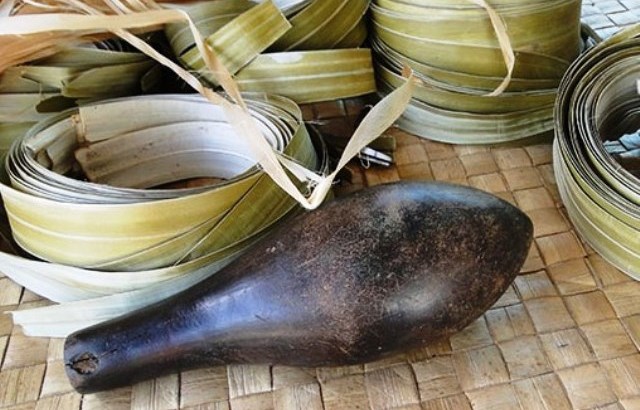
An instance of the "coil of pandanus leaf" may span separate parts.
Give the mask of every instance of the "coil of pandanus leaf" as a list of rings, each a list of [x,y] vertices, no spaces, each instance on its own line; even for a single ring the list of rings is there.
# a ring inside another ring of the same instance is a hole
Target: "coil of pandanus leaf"
[[[30,126],[52,114],[76,105],[100,99],[135,95],[150,89],[158,82],[159,76],[158,66],[153,60],[138,52],[120,50],[105,42],[110,48],[98,48],[91,46],[71,48],[32,63],[10,67],[0,74],[0,140],[6,141],[2,145],[6,147],[14,139],[22,135]],[[1,153],[7,149],[0,148]]]
[[[374,0],[371,6],[374,57],[379,88],[384,92],[398,87],[403,65],[411,67],[419,81],[413,102],[398,123],[400,127],[420,136],[451,143],[479,144],[484,143],[500,143],[529,138],[551,131],[553,127],[553,106],[560,78],[580,51],[580,0],[524,1],[499,0],[488,2],[472,0]],[[509,54],[512,50],[514,58],[510,66]]]
[[[250,1],[221,0],[214,2],[204,2],[184,7],[222,62],[237,79],[238,86],[242,91],[265,92],[288,97],[299,103],[310,103],[354,97],[375,92],[375,85],[371,55],[369,49],[356,49],[366,40],[367,32],[364,17],[369,4],[369,0],[316,0],[293,5],[298,7],[291,10],[280,10],[274,2],[266,1],[258,5]],[[181,24],[168,25],[165,31],[176,56],[188,67],[212,84],[217,84],[216,75],[207,70],[200,51],[196,48],[188,27]]]
[[[209,52],[188,14],[149,3],[103,1],[94,6],[83,2],[72,3],[80,9],[69,12],[67,2],[55,3],[43,13],[0,15],[0,48],[11,50],[41,44],[43,38],[52,37],[44,45],[58,45],[51,51],[32,46],[22,58],[3,55],[0,70],[51,55],[70,44],[86,44],[86,29],[102,33],[105,28],[175,73],[204,98],[179,95],[150,96],[89,104],[41,121],[12,146],[0,188],[16,241],[44,262],[0,252],[3,273],[30,290],[61,305],[13,313],[14,320],[28,335],[54,337],[109,319],[167,297],[193,285],[229,262],[299,204],[310,210],[319,206],[328,194],[340,168],[398,118],[409,100],[414,86],[411,80],[374,106],[353,135],[334,171],[329,173],[326,157],[319,163],[303,124],[300,109],[291,99],[261,94],[243,98],[225,64],[256,60],[262,46],[240,50],[228,59],[222,51]],[[187,24],[207,66],[205,71],[216,74],[225,96],[208,88],[193,75],[130,30],[152,28],[179,21]],[[281,12],[268,0],[237,16],[240,22],[272,17],[277,33]],[[179,189],[155,185],[202,175],[220,177],[224,181]],[[282,0],[274,3],[297,16],[314,2]],[[367,50],[354,50],[354,61],[368,60],[365,76],[373,91],[372,65]],[[236,18],[214,33],[223,44],[233,47],[222,35],[237,34]],[[297,60],[298,53],[266,59],[267,63]],[[339,43],[358,37],[359,29],[350,30]],[[54,20],[46,14],[56,11],[64,11]],[[4,127],[21,135],[25,128]],[[341,91],[345,84],[326,84]],[[70,176],[86,177],[92,182],[80,181]],[[224,133],[211,138],[211,132]]]
[[[559,190],[569,216],[581,236],[608,261],[636,279],[640,279],[640,138],[637,133],[640,126],[640,90],[638,82],[640,78],[640,26],[636,25],[610,38],[594,47],[580,57],[567,73],[560,86],[558,102],[555,112],[556,138],[554,149],[555,172]]]
[[[99,99],[120,97],[148,91],[159,81],[159,65],[142,53],[112,49],[104,49],[88,46],[86,47],[74,47],[51,56],[32,63],[7,68],[0,76],[0,154],[4,155],[13,141],[21,136],[35,123],[65,109]]]
[[[30,253],[49,261],[90,268],[113,270],[158,268],[189,260],[246,239],[248,235],[279,218],[293,208],[295,201],[280,192],[256,167],[249,148],[230,126],[221,107],[209,104],[199,97],[170,95],[142,97],[104,102],[65,112],[32,128],[25,138],[13,145],[7,161],[7,172],[11,187],[3,184],[1,188],[15,240]],[[285,98],[271,97],[266,100],[250,100],[251,112],[272,147],[311,169],[317,169],[317,157],[296,105]],[[176,189],[152,189],[167,183],[205,177],[220,178],[223,182],[203,187]],[[92,183],[65,176],[79,168]],[[234,221],[232,231],[227,226],[230,211],[244,222]],[[256,197],[266,197],[264,207],[256,207]],[[134,119],[125,114],[134,109],[139,113]]]
[[[106,101],[64,112],[36,125],[24,139],[14,144],[8,158],[4,183],[0,187],[14,238],[25,250],[52,263],[46,263],[0,253],[4,274],[55,302],[73,302],[49,308],[45,326],[27,312],[18,320],[30,334],[63,335],[71,328],[101,321],[168,296],[203,279],[202,266],[223,267],[295,208],[296,202],[255,166],[250,150],[226,120],[223,110],[198,96],[184,95],[157,95]],[[295,103],[283,97],[252,96],[247,103],[264,136],[276,150],[309,169],[326,170],[326,155],[318,156]],[[155,188],[175,181],[206,177],[221,178],[220,182],[182,188]],[[67,323],[62,312],[74,311],[74,304],[83,303],[93,313],[76,323]],[[81,170],[92,182],[83,181],[66,176]],[[146,114],[133,118],[127,115],[133,108]]]

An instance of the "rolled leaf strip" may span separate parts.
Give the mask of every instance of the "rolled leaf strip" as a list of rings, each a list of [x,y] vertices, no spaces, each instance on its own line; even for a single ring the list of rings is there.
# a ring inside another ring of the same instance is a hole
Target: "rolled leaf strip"
[[[286,96],[299,103],[310,103],[354,97],[375,92],[375,84],[370,51],[351,49],[361,45],[367,34],[364,16],[369,4],[367,0],[350,1],[342,0],[313,1],[287,21],[274,4],[266,2],[257,7],[250,1],[221,0],[216,2],[206,2],[184,7],[220,58],[233,75],[242,91],[253,91]],[[172,24],[165,30],[174,51],[188,67],[195,70],[212,84],[217,84],[215,76],[206,70],[189,28],[183,24]],[[272,50],[314,50],[310,51],[295,51],[260,54],[268,47]]]
[[[451,143],[480,144],[526,140],[549,133],[552,129],[552,108],[560,79],[581,48],[580,0],[490,1],[463,0],[448,2],[436,0],[376,0],[371,4],[375,68],[380,90],[392,90],[399,86],[403,67],[408,66],[414,70],[418,81],[412,103],[399,122],[399,126],[422,137]],[[510,61],[509,53],[516,59]]]
[[[358,96],[376,92],[376,87],[370,49],[342,49],[340,50],[330,50],[295,52],[269,53],[260,55],[236,75],[236,80],[241,90],[246,91],[263,91],[271,94],[282,95],[292,99],[298,103],[309,103],[333,100]]]
[[[203,37],[209,37],[237,17],[261,2],[256,0],[218,0],[216,1],[203,1],[192,3],[165,4],[164,7],[173,7],[186,11]],[[188,25],[181,23],[173,23],[165,26],[165,32],[175,55],[179,56],[183,54],[195,45],[193,37],[189,30]],[[274,0],[274,5],[286,16],[290,16],[308,5],[313,0]]]
[[[46,92],[52,93],[57,92],[69,98],[110,98],[135,94],[140,92],[142,77],[156,65],[153,61],[142,53],[125,51],[102,49],[87,46],[71,48],[32,64],[12,67],[4,71],[0,77],[0,93],[22,93],[26,94]]]
[[[156,258],[138,262],[147,265],[176,263],[198,249],[199,255],[215,251],[201,244],[206,237],[211,237],[228,214],[248,198],[253,199],[252,189],[259,189],[257,196],[268,197],[279,188],[260,180],[266,179],[256,166],[243,141],[226,121],[222,109],[198,97],[197,96],[151,96],[105,102],[66,112],[33,128],[22,141],[14,145],[7,162],[7,173],[13,188],[3,185],[1,189],[15,240],[33,255],[54,262],[85,267],[117,265],[142,253],[157,254],[160,246],[164,255],[173,254],[176,260],[168,261]],[[249,106],[265,137],[273,147],[309,169],[317,169],[318,161],[296,105],[281,97],[271,97],[266,101],[250,101]],[[179,189],[148,189],[171,182],[201,177],[216,177],[225,181],[210,186]],[[293,207],[296,201],[277,193],[270,201],[276,212],[266,213],[276,220]],[[259,215],[265,210],[248,207],[249,216],[240,214],[237,224],[263,225],[272,222]],[[87,176],[97,182],[85,182],[57,173],[58,168],[72,173],[78,166],[85,168]],[[149,113],[131,121],[125,114],[135,105],[138,112]],[[229,244],[244,238],[227,232]],[[208,240],[209,246],[220,246],[220,241]],[[77,141],[96,141],[81,147]]]
[[[376,64],[384,65],[390,69],[397,70],[407,66],[414,70],[416,77],[425,82],[432,81],[446,87],[457,88],[477,92],[478,90],[486,92],[497,88],[503,80],[503,77],[490,77],[474,75],[450,70],[445,70],[426,64],[415,61],[397,52],[378,39],[374,38],[371,42],[375,57]],[[512,77],[508,86],[504,91],[527,91],[534,90],[555,89],[559,85],[561,78],[545,79],[536,79],[520,78],[515,76]]]
[[[258,55],[269,47],[291,27],[287,19],[271,1],[265,1],[243,13],[208,37],[206,41],[218,56],[221,62],[231,74],[234,74],[251,61]],[[217,78],[214,73],[208,72],[199,50],[194,46],[190,50],[178,55],[185,65],[196,71],[211,84],[218,84]]]
[[[52,19],[44,14],[15,15],[0,18],[0,41],[9,44],[10,52],[24,44],[44,40],[38,47],[32,47],[22,56],[11,53],[3,58],[1,68],[51,55],[60,49],[58,42],[65,45],[86,41],[85,33],[109,30],[171,69],[211,103],[222,106],[234,130],[251,146],[250,155],[255,156],[264,172],[264,181],[272,186],[274,182],[285,191],[278,191],[287,201],[293,199],[309,209],[317,207],[324,199],[338,171],[366,145],[392,124],[410,100],[413,84],[410,80],[374,107],[355,132],[335,170],[327,176],[309,168],[305,161],[289,153],[276,153],[272,145],[264,136],[259,120],[249,113],[254,104],[245,105],[235,90],[227,72],[197,39],[198,49],[204,54],[210,73],[221,74],[221,84],[237,104],[233,104],[204,86],[192,75],[163,56],[138,37],[125,30],[133,28],[156,27],[164,23],[182,21],[193,24],[184,13],[126,1],[108,4],[121,10],[123,14],[109,15],[112,11],[100,4],[82,6],[82,14],[69,13],[66,1],[62,9],[56,9],[55,1],[51,11],[64,11]],[[235,256],[247,243],[242,240],[234,241],[229,226],[248,208],[271,221],[275,218],[263,211],[271,206],[272,198],[262,192],[255,183],[245,197],[253,196],[254,201],[241,202],[226,213],[212,216],[201,224],[166,241],[137,253],[87,266],[106,275],[112,268],[115,273],[124,272],[116,266],[133,261],[143,267],[146,255],[161,254],[160,247],[177,242],[181,236],[192,237],[204,230],[205,236],[187,251],[173,251],[182,256],[171,266],[132,273],[146,272],[150,277],[141,282],[152,283],[154,274],[164,274],[164,280],[156,284],[121,293],[84,301],[76,307],[58,306],[57,314],[36,319],[38,323],[29,329],[30,334],[53,335],[75,310],[75,326],[106,319],[179,291],[179,286],[189,286],[203,278],[196,275],[199,267],[213,263],[219,266]],[[34,140],[31,149],[40,155],[15,156],[17,163],[27,157],[16,169],[21,170],[19,177],[11,176],[15,188],[5,185],[0,189],[17,203],[16,209],[28,209],[30,204],[53,204],[58,200],[38,196],[40,191],[69,198],[65,184],[50,183],[48,189],[43,189],[36,172],[32,172],[26,164],[34,161],[41,169],[54,168],[60,172],[78,159],[65,154],[70,139],[65,131],[49,145],[50,138],[59,134],[51,131],[41,140]],[[101,283],[89,284],[93,279],[81,280],[81,273],[71,279],[53,275],[54,280],[36,281],[33,286],[40,284],[37,292],[54,300],[78,300],[104,293]],[[114,210],[131,205],[138,206],[141,214],[149,213],[142,204],[171,201],[179,205],[182,198],[148,199],[132,202],[110,189],[135,190],[127,187],[110,187],[108,204],[104,208]],[[87,203],[63,202],[72,206],[70,213],[87,206],[101,205],[100,197],[103,185],[94,183],[91,190],[78,189]],[[93,133],[82,127],[75,135],[82,147],[109,140],[102,127],[93,127]],[[215,252],[207,252],[205,244],[222,238],[229,245]],[[134,121],[130,108],[124,115],[120,110],[118,117]],[[282,129],[296,125],[288,122],[283,125],[268,126],[269,129]],[[269,227],[267,223],[247,241],[252,241]],[[207,229],[209,225],[227,224],[224,230]],[[24,35],[28,42],[12,41],[14,35]],[[361,36],[362,28],[360,24],[349,35]],[[183,210],[178,206],[168,210],[179,216]],[[20,312],[32,318],[45,312]],[[198,197],[207,193],[196,191],[188,196]],[[61,129],[69,129],[65,121],[59,121]],[[197,30],[191,25],[192,30],[198,40]],[[84,115],[90,117],[91,110],[85,110]],[[25,279],[13,274],[16,281]],[[276,109],[278,115],[287,108]],[[57,283],[56,288],[49,287],[49,283]],[[269,108],[278,105],[268,101]],[[68,172],[78,171],[74,165]],[[76,279],[84,286],[73,284]],[[38,217],[47,218],[43,211]],[[274,112],[264,107],[263,112]]]
[[[369,5],[369,0],[313,0],[309,5],[290,18],[292,28],[276,41],[272,48],[275,51],[306,50],[335,49],[339,44],[346,48],[359,47],[362,43],[349,43],[345,40],[354,29],[363,23],[363,19]]]
[[[21,210],[40,205],[46,207],[53,206],[61,209],[48,209],[53,219],[66,213],[70,220],[81,219],[96,226],[97,238],[109,231],[111,224],[105,218],[102,225],[92,218],[109,217],[111,211],[119,218],[126,213],[125,208],[131,209],[132,225],[126,228],[132,235],[148,222],[142,221],[149,214],[163,215],[168,228],[188,209],[197,209],[209,202],[231,202],[223,197],[225,185],[239,185],[242,179],[252,182],[246,192],[237,194],[237,198],[221,216],[209,218],[205,223],[156,246],[100,266],[89,266],[91,270],[52,263],[39,262],[7,254],[0,254],[4,273],[17,282],[62,305],[45,308],[46,318],[34,316],[28,310],[13,318],[28,334],[43,336],[64,336],[71,330],[108,319],[169,296],[203,279],[205,274],[209,274],[226,265],[263,234],[276,222],[295,208],[295,200],[276,187],[270,178],[256,169],[251,169],[235,179],[204,188],[174,190],[176,198],[143,201],[139,203],[114,203],[109,199],[106,204],[95,203],[93,198],[83,204],[83,194],[103,185],[83,182],[78,188],[80,192],[67,192],[68,199],[79,203],[58,202],[37,196],[32,196],[4,185],[0,188],[7,202],[7,210],[14,204]],[[285,134],[278,138],[271,136],[273,141],[284,140],[284,153],[307,167],[314,167],[325,173],[327,166],[326,158],[320,162],[301,121],[301,113],[295,104],[281,97],[265,97],[248,101],[258,120],[271,124],[264,129]],[[121,109],[130,109],[129,103],[144,105],[145,100],[152,100],[158,108],[179,118],[181,111],[195,122],[199,116],[216,117],[215,107],[201,97],[179,95],[144,97],[111,101],[103,104],[121,105],[119,117],[123,117]],[[114,120],[116,132],[123,132],[128,122]],[[143,208],[164,203],[168,208],[164,211]],[[143,194],[142,190],[125,189],[120,193]],[[76,303],[82,303],[83,311],[74,313]],[[198,204],[188,204],[189,199],[204,200]],[[52,175],[40,165],[39,170],[46,175]],[[164,261],[163,267],[152,268],[160,261]],[[170,190],[165,190],[159,197],[166,197]],[[155,118],[157,123],[164,119],[162,115]],[[184,134],[175,134],[176,139],[184,138]],[[152,194],[163,190],[147,189]],[[45,147],[39,141],[32,146]],[[31,214],[46,216],[37,210]],[[77,321],[68,322],[69,317],[75,317]],[[58,118],[64,118],[70,112],[61,114]],[[173,260],[167,260],[167,255],[174,255]],[[91,111],[100,119],[100,112]],[[50,135],[45,140],[55,140]],[[140,127],[141,123],[128,126]],[[89,125],[86,130],[96,129]],[[104,111],[111,112],[112,106]],[[101,142],[110,140],[102,137]]]
[[[248,0],[221,0],[212,2],[210,1],[177,6],[181,9],[188,13],[194,22],[197,28],[203,37],[208,38],[240,15],[255,6],[256,4]],[[175,55],[180,56],[195,46],[195,42],[188,25],[181,23],[173,23],[165,26],[165,33]]]
[[[369,143],[375,139],[399,117],[409,101],[413,88],[413,81],[409,81],[381,100],[365,117],[345,148],[335,171],[325,177],[320,177],[314,172],[291,161],[285,161],[277,155],[260,133],[258,127],[250,117],[234,80],[229,72],[203,40],[188,14],[178,10],[160,9],[136,2],[131,9],[124,10],[122,14],[110,15],[85,3],[73,3],[82,13],[60,13],[52,20],[47,13],[41,14],[15,15],[0,18],[0,36],[33,35],[32,39],[40,39],[40,33],[50,32],[63,41],[70,41],[65,35],[71,30],[75,35],[71,40],[81,41],[87,30],[107,30],[115,32],[119,37],[170,69],[195,90],[212,103],[223,107],[231,123],[250,143],[251,149],[262,168],[281,188],[307,209],[314,209],[321,204],[329,191],[337,173]],[[177,65],[127,29],[140,29],[178,21],[189,23],[197,45],[210,71],[220,77],[221,85],[234,102],[229,101],[203,84],[192,74]],[[310,196],[303,196],[285,170],[292,172],[298,180],[305,179],[314,185]],[[27,60],[41,55],[41,47],[27,52]],[[120,4],[112,4],[107,0],[112,7],[120,8]],[[407,77],[411,80],[411,73],[407,72]],[[68,11],[66,2],[63,9]]]
[[[607,260],[634,278],[640,279],[640,180],[639,176],[640,148],[638,113],[640,103],[638,86],[640,54],[640,26],[636,25],[617,34],[590,49],[572,65],[561,84],[555,112],[556,140],[554,150],[554,160],[559,190],[571,220],[582,237]]]
[[[78,105],[88,100],[119,97],[137,94],[154,86],[158,79],[150,74],[158,65],[151,59],[141,53],[111,49],[100,49],[90,45],[82,47],[72,47],[36,62],[8,68],[0,75],[0,136],[3,145],[0,152],[4,152],[14,139],[24,134],[29,125],[47,118],[53,114]]]
[[[556,93],[555,89],[547,90],[538,90],[518,92],[505,92],[493,97],[487,97],[485,92],[478,90],[465,90],[461,88],[451,87],[446,84],[436,82],[424,76],[420,76],[416,79],[421,80],[416,86],[414,98],[427,104],[449,110],[469,113],[490,114],[510,113],[529,110],[554,104]],[[404,80],[400,73],[379,64],[378,71],[380,81],[390,85],[395,88],[402,84]]]
[[[270,225],[265,225],[248,239],[188,262],[171,267],[149,271],[115,273],[111,272],[102,272],[28,260],[10,255],[0,253],[0,261],[15,281],[54,301],[64,302],[54,306],[13,312],[13,321],[22,327],[25,333],[32,336],[53,337],[65,337],[74,331],[121,315],[171,296],[197,283],[225,266],[239,255],[238,248],[245,249],[269,230]],[[237,206],[225,219],[228,226],[222,232],[223,237],[229,237],[224,232],[239,226],[237,219],[244,210]],[[251,204],[244,200],[243,205],[267,208],[272,198],[265,200],[259,188],[251,190],[255,195]],[[328,159],[325,148],[319,145],[318,149],[323,155],[323,161],[320,167],[325,172],[328,166]],[[240,224],[240,228],[249,229],[250,224]],[[287,196],[284,192],[278,191],[280,195]]]
[[[365,41],[368,37],[369,32],[368,27],[368,23],[367,19],[362,19],[358,24],[337,43],[335,44],[334,49],[345,49],[358,47],[362,46]]]
[[[519,112],[488,114],[481,114],[458,111],[447,110],[426,104],[414,98],[396,123],[399,127],[417,136],[447,143],[472,145],[477,144],[501,144],[519,140],[531,139],[541,135],[550,134],[553,127],[553,104]],[[392,87],[380,82],[380,93],[391,91]]]
[[[375,34],[390,46],[417,61],[429,63],[444,69],[451,69],[472,74],[503,77],[506,73],[497,36],[492,27],[487,12],[480,7],[464,10],[448,7],[431,6],[429,1],[422,2],[422,6],[413,8],[399,7],[403,2],[392,0],[376,0],[371,7]],[[516,6],[503,6],[489,2],[505,23],[512,47],[518,52],[514,76],[530,78],[553,78],[562,74],[567,65],[578,55],[580,42],[580,0],[557,0],[549,1],[531,0]],[[392,46],[396,43],[399,49]]]

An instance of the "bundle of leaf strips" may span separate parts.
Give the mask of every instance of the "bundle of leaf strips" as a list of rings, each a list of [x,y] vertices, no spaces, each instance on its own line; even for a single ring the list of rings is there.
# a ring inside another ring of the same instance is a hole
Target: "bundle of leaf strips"
[[[524,1],[495,0],[486,2],[482,0],[374,0],[371,6],[376,71],[379,87],[383,93],[397,88],[402,67],[407,65],[414,70],[419,81],[413,101],[399,122],[400,127],[419,136],[445,142],[469,144],[500,143],[526,139],[551,131],[553,127],[553,106],[558,85],[563,74],[580,51],[580,0]]]
[[[215,2],[207,1],[179,7],[190,15],[210,46],[217,52],[222,62],[234,76],[241,91],[267,92],[288,97],[299,103],[310,103],[355,97],[376,91],[370,49],[357,49],[365,40],[367,35],[365,15],[369,4],[369,0],[316,0],[306,3],[301,9],[281,10],[272,2],[266,1],[258,5],[248,0],[220,0]],[[217,76],[207,69],[200,52],[195,46],[188,27],[183,24],[168,25],[165,32],[175,54],[186,67],[195,71],[212,85],[217,85]]]
[[[181,11],[148,2],[78,2],[74,0],[51,1],[44,9],[6,1],[0,4],[0,48],[9,53],[0,53],[0,71],[50,56],[109,31],[173,71],[203,97],[161,95],[95,102],[43,120],[13,144],[0,188],[16,241],[31,253],[51,262],[41,262],[0,252],[1,270],[16,282],[60,305],[12,313],[15,321],[28,335],[62,337],[77,329],[109,319],[175,294],[221,269],[298,204],[312,210],[324,201],[340,169],[397,119],[410,99],[414,83],[410,81],[376,105],[358,127],[333,172],[329,173],[326,162],[318,160],[302,121],[299,107],[285,97],[243,96],[215,50],[206,46],[190,18]],[[225,94],[217,93],[127,29],[146,30],[177,22],[186,22],[210,73],[214,73]],[[218,176],[222,181],[203,186],[166,189],[166,184],[176,179]],[[297,7],[312,3],[279,1]],[[89,183],[76,179],[77,175],[87,176]],[[22,53],[11,52],[23,47]]]
[[[102,99],[135,95],[148,91],[158,83],[160,74],[157,63],[140,52],[120,50],[118,41],[104,41],[95,46],[91,45],[72,47],[48,57],[25,64],[7,68],[0,75],[0,152],[6,152],[14,139],[22,135],[36,122],[44,119],[53,113],[59,112],[71,107]]]
[[[640,91],[638,81],[640,77],[640,26],[636,25],[615,35],[594,47],[580,57],[570,69],[560,86],[558,104],[555,110],[556,138],[554,149],[554,163],[558,187],[568,214],[581,236],[608,261],[636,279],[640,279],[640,180],[637,173],[640,156],[640,139],[637,132],[640,127]]]
[[[278,188],[271,179],[257,168],[245,143],[228,124],[221,109],[198,96],[166,94],[107,101],[68,111],[39,124],[12,148],[7,165],[9,183],[0,186],[14,238],[23,249],[51,263],[47,264],[0,253],[4,273],[52,301],[67,302],[111,295],[106,301],[111,302],[143,293],[148,304],[152,293],[165,295],[203,278],[198,271],[205,266],[209,275],[237,256],[272,226],[295,208],[296,201]],[[272,147],[303,166],[325,172],[326,162],[319,159],[301,118],[298,106],[281,96],[245,100]],[[179,189],[152,189],[176,180],[216,176],[223,182]],[[59,174],[64,170],[71,171],[79,166],[93,182],[85,182]],[[134,119],[121,114],[135,109],[148,114]],[[103,302],[95,300],[92,308],[99,312]],[[22,322],[27,330],[38,323]],[[95,321],[101,318],[99,314],[90,318]]]
[[[139,270],[168,266],[217,251],[245,239],[290,211],[295,203],[258,170],[246,144],[228,124],[221,109],[198,97],[175,95],[171,96],[151,96],[103,102],[66,112],[34,127],[22,141],[14,145],[7,162],[10,184],[15,190],[2,187],[6,209],[12,225],[14,238],[22,247],[40,258],[54,262],[103,270]],[[273,148],[310,169],[318,169],[318,160],[297,106],[284,98],[272,97],[267,100],[248,100],[250,111]],[[202,177],[216,177],[223,181],[209,186],[178,189],[152,189],[168,183]],[[92,183],[63,176],[79,165]],[[147,114],[134,119],[121,114],[134,110]]]

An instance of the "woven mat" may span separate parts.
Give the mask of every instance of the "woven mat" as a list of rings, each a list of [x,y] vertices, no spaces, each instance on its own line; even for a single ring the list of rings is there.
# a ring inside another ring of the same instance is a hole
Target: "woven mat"
[[[11,322],[9,316],[0,314],[0,409],[174,409],[178,408],[240,410],[294,409],[303,410],[374,409],[432,410],[483,409],[640,409],[640,283],[634,282],[605,262],[576,236],[562,208],[554,181],[550,145],[513,148],[457,147],[421,140],[395,130],[398,142],[395,167],[354,172],[352,184],[341,187],[342,192],[401,179],[447,180],[484,189],[520,206],[535,223],[535,241],[522,272],[508,292],[485,315],[451,339],[405,355],[362,366],[327,369],[302,369],[262,366],[231,366],[186,372],[100,394],[82,396],[73,392],[64,375],[61,340],[26,338]],[[640,0],[585,1],[584,18],[605,37],[621,26],[640,21]],[[0,312],[29,308],[49,303],[0,275]],[[312,112],[317,118],[344,114],[350,107],[327,105]]]

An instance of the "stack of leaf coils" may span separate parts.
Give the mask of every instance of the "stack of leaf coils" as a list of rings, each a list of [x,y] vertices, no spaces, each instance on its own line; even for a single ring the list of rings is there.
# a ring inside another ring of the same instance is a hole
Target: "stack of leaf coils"
[[[635,133],[640,127],[640,90],[638,81],[640,77],[640,26],[635,26],[617,34],[594,47],[578,59],[568,72],[560,87],[558,103],[555,111],[556,131],[556,142],[554,148],[554,158],[556,177],[561,195],[570,218],[583,238],[608,261],[636,279],[640,279],[640,180],[620,164],[608,153],[604,142],[616,141],[626,134]]]
[[[384,93],[399,86],[402,66],[410,66],[421,82],[407,111],[399,122],[399,126],[419,136],[446,142],[471,144],[508,142],[538,135],[553,129],[553,108],[557,87],[563,74],[580,51],[580,0],[496,0],[488,2],[504,22],[515,56],[515,65],[512,78],[507,89],[498,95],[487,96],[501,84],[507,73],[503,52],[487,10],[468,0],[375,0],[371,7],[374,33],[373,44],[379,87]]]
[[[233,75],[241,91],[257,91],[286,96],[299,103],[311,103],[359,96],[376,91],[370,50],[357,48],[365,41],[367,34],[365,17],[369,0],[313,0],[293,9],[280,10],[272,1],[265,1],[258,5],[248,0],[220,0],[197,3],[184,8],[220,59]],[[196,71],[210,83],[217,84],[215,75],[205,70],[205,64],[195,44],[188,27],[180,24],[167,26],[166,34],[175,54],[186,67]]]
[[[6,152],[14,138],[22,135],[36,122],[45,118],[52,113],[58,112],[76,105],[99,99],[112,98],[138,94],[148,90],[157,83],[159,71],[156,62],[141,53],[119,50],[117,42],[104,42],[101,49],[91,46],[72,48],[33,63],[8,68],[0,76],[0,152]]]
[[[181,290],[223,266],[297,206],[296,202],[255,166],[249,149],[227,121],[223,109],[198,96],[182,95],[157,95],[106,101],[67,111],[38,124],[24,138],[13,145],[6,164],[5,182],[0,187],[15,240],[26,251],[50,263],[40,262],[0,253],[3,273],[37,293],[57,302],[78,302],[45,308],[47,312],[27,311],[15,313],[15,318],[29,334],[63,336],[70,330],[113,317]],[[297,105],[284,97],[249,96],[246,100],[251,114],[273,148],[309,169],[322,171],[327,164],[319,160]],[[201,177],[218,177],[223,181],[209,185],[178,189],[154,188],[174,181]],[[67,177],[81,171],[94,183]]]

